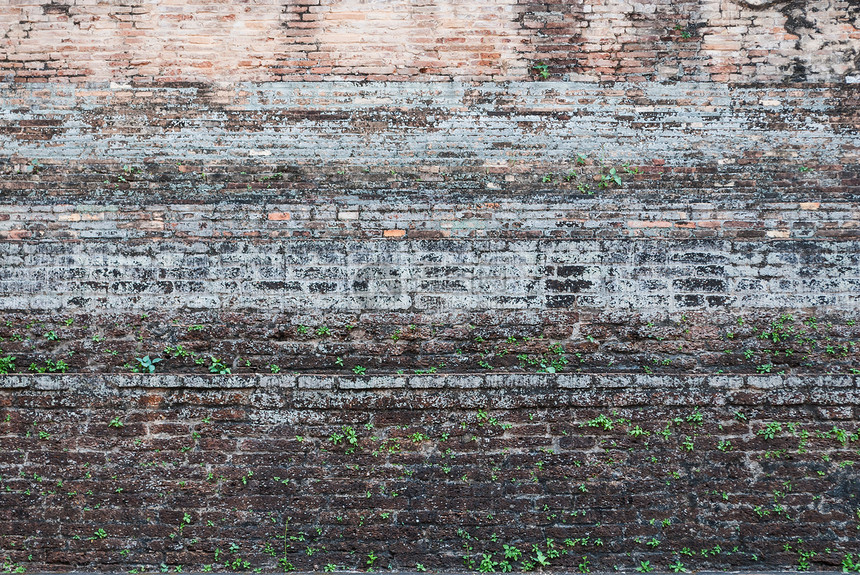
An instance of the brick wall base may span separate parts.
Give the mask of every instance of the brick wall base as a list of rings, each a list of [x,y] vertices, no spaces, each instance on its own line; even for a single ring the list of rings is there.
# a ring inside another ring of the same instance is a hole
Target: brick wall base
[[[9,376],[0,380],[0,550],[8,565],[47,570],[263,571],[336,569],[527,570],[541,567],[569,571],[655,569],[838,569],[849,552],[856,559],[860,486],[856,470],[860,379],[844,377],[667,377],[607,375],[335,377],[307,376]]]

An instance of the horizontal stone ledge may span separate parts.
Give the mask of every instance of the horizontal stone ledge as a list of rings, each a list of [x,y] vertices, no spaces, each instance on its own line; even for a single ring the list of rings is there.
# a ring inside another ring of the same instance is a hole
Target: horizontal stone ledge
[[[415,107],[427,106],[423,97],[464,97],[481,92],[496,94],[518,93],[524,98],[538,99],[548,95],[558,98],[576,98],[586,92],[621,101],[629,97],[671,97],[683,91],[703,100],[703,93],[737,94],[749,103],[752,95],[759,93],[775,98],[779,96],[797,98],[796,92],[814,93],[833,89],[851,92],[857,88],[845,82],[823,81],[789,83],[755,82],[726,84],[721,82],[687,80],[668,83],[655,81],[641,82],[555,79],[551,81],[516,80],[454,81],[383,81],[328,80],[310,81],[242,81],[220,85],[216,82],[184,82],[127,84],[106,80],[96,80],[72,84],[43,81],[9,84],[1,88],[5,94],[32,94],[38,98],[75,97],[92,101],[100,101],[121,94],[136,92],[162,94],[168,93],[191,98],[199,96],[211,97],[211,87],[218,86],[230,93],[267,92],[279,97],[281,101],[261,103],[254,101],[245,105],[274,107],[286,101],[303,103],[310,97],[338,97],[336,101],[324,100],[329,107],[340,106],[346,107],[367,106],[366,102],[354,102],[351,93],[385,95],[389,100],[378,100],[378,106],[398,106],[405,103]],[[771,103],[756,101],[756,106],[773,107]],[[606,93],[608,89],[617,90],[611,94]],[[91,90],[102,90],[96,94]]]
[[[774,575],[797,574],[797,570],[784,570],[711,571],[705,570],[695,571],[696,575]],[[124,575],[125,572],[107,571],[81,571],[77,570],[64,572],[28,572],[28,575],[57,575],[61,573],[68,575]],[[433,570],[432,573],[448,575],[471,575],[475,572],[465,571]],[[412,571],[386,571],[386,575],[419,575],[420,572]],[[814,575],[843,575],[845,571],[825,571],[815,570]],[[319,575],[320,571],[293,571],[292,575]],[[551,570],[546,572],[555,575],[580,575],[576,572],[558,571]],[[344,571],[338,570],[331,572],[337,575],[355,575],[361,571]],[[227,572],[213,571],[206,575],[235,575],[234,572]],[[607,575],[614,572],[591,571],[591,575]],[[670,575],[671,572],[653,571],[651,575]],[[186,575],[203,575],[203,573],[191,571]],[[633,573],[628,570],[621,573]]]
[[[798,571],[785,569],[787,570],[773,570],[719,571],[699,570],[695,571],[696,575],[783,575],[791,573],[796,575]],[[126,572],[110,571],[89,571],[76,570],[72,571],[48,572],[38,571],[28,572],[28,575],[57,575],[61,573],[65,575],[125,575]],[[429,573],[449,575],[471,575],[475,572],[466,571],[433,570]],[[419,571],[385,571],[386,575],[419,575]],[[844,575],[845,571],[829,571],[817,570],[811,572],[815,575]],[[545,572],[554,575],[580,575],[576,572],[550,570]],[[291,575],[319,575],[320,571],[293,571]],[[363,571],[346,571],[338,570],[331,572],[337,575],[354,575]],[[235,572],[209,571],[206,575],[235,575]],[[593,575],[606,575],[616,572],[594,570],[589,573]],[[671,572],[653,571],[651,575],[670,575]],[[185,575],[204,575],[199,571],[189,571]],[[634,573],[628,570],[621,573]]]
[[[527,393],[564,392],[599,390],[613,393],[625,391],[662,392],[693,390],[766,392],[771,391],[852,391],[860,388],[860,375],[717,375],[695,374],[651,375],[612,373],[541,374],[533,373],[453,373],[416,375],[400,374],[366,375],[292,374],[215,375],[211,374],[37,374],[0,375],[0,390],[29,390],[49,392],[94,389],[193,389],[208,390],[271,389],[324,392],[359,392],[375,390],[426,391],[438,390],[461,391],[494,391],[514,390]]]

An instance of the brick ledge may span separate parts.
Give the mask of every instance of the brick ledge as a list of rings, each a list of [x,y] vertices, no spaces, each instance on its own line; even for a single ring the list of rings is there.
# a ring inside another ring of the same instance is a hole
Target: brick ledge
[[[246,389],[269,388],[304,390],[356,391],[371,390],[485,390],[489,389],[558,390],[618,389],[654,390],[704,388],[715,390],[797,390],[819,388],[847,391],[860,388],[860,376],[848,375],[707,375],[699,374],[653,375],[591,373],[577,374],[531,374],[513,373],[398,375],[394,374],[363,376],[322,374],[278,375],[258,374],[244,375],[176,374],[77,374],[25,374],[0,376],[0,389],[33,389],[39,391],[55,391],[93,387],[136,388]]]

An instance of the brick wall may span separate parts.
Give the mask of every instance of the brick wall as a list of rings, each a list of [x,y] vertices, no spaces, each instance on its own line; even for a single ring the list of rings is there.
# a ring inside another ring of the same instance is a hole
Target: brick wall
[[[726,82],[828,82],[857,77],[859,11],[854,2],[815,1],[809,3],[717,0],[634,2],[611,1],[539,2],[504,0],[410,2],[406,0],[371,2],[355,0],[295,0],[280,2],[230,3],[192,2],[119,4],[97,0],[7,3],[0,13],[0,73],[16,81],[107,81],[151,83],[171,82],[336,80],[505,81],[535,77],[539,63],[555,78],[601,81],[688,80]]]
[[[0,546],[11,568],[216,571],[357,569],[446,570],[505,569],[505,546],[514,546],[523,556],[506,559],[515,571],[545,562],[545,568],[572,571],[651,568],[664,572],[679,561],[687,569],[750,569],[839,568],[848,553],[857,553],[858,476],[855,469],[860,379],[847,377],[457,376],[352,377],[7,376],[0,381]]]
[[[3,349],[17,358],[19,368],[61,359],[76,371],[127,371],[129,362],[180,345],[207,365],[172,357],[160,370],[206,372],[212,354],[239,371],[347,371],[357,366],[386,371],[520,369],[524,352],[541,365],[553,345],[562,345],[571,369],[687,372],[824,371],[857,369],[858,209],[857,92],[853,87],[731,87],[702,83],[604,88],[583,83],[528,83],[513,84],[331,83],[250,84],[204,88],[146,88],[7,85],[1,213]],[[784,329],[812,338],[789,349],[761,339],[781,317],[790,317]]]
[[[587,168],[602,161],[616,168],[627,162],[644,170],[636,180],[651,184],[650,191],[701,191],[703,176],[713,188],[730,192],[856,191],[860,92],[854,84],[818,84],[793,88],[782,85],[738,86],[707,82],[597,85],[592,83],[534,81],[514,83],[337,82],[208,84],[201,87],[131,87],[120,85],[2,84],[3,143],[6,174],[35,160],[47,165],[59,164],[52,182],[48,169],[40,171],[55,193],[71,194],[77,185],[135,190],[117,179],[124,164],[146,169],[128,180],[145,182],[162,173],[170,175],[145,186],[147,194],[177,187],[183,175],[229,169],[235,192],[276,186],[280,180],[256,182],[235,172],[280,171],[286,180],[336,174],[339,168],[358,167],[336,183],[342,188],[389,170],[411,166],[423,182],[443,181],[457,192],[457,167],[481,167],[484,176],[508,176],[538,184],[545,174],[583,167],[572,162],[577,153],[588,157]],[[193,195],[225,187],[223,180],[194,181]],[[402,178],[386,178],[384,189],[400,189]],[[92,165],[101,168],[101,178],[82,168]],[[39,185],[30,178],[24,189]]]
[[[854,569],[860,562],[857,472],[860,256],[860,12],[855,1],[556,2],[466,1],[115,2],[57,1],[0,5],[0,557],[3,570],[190,571],[376,570],[495,571],[519,570]]]

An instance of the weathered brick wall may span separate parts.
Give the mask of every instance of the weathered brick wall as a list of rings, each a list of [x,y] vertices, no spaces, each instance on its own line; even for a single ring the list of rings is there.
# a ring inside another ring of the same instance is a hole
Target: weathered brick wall
[[[494,2],[307,0],[284,2],[21,2],[0,5],[0,557],[4,570],[318,570],[323,569],[558,570],[858,568],[860,507],[857,475],[860,257],[860,10],[856,1]]]
[[[518,80],[536,75],[535,63],[543,63],[554,77],[606,81],[680,80],[750,82],[826,82],[858,77],[860,10],[854,1],[817,0],[812,2],[705,0],[630,2],[593,0],[546,2],[499,0],[413,2],[409,1],[303,0],[246,3],[178,2],[141,2],[126,4],[93,0],[56,2],[8,2],[0,10],[0,73],[16,81],[129,81],[147,83],[173,82],[317,80]]]
[[[422,181],[446,181],[443,174],[457,175],[457,166],[481,166],[485,176],[530,175],[533,183],[549,172],[570,169],[577,153],[618,168],[624,162],[644,169],[638,180],[657,185],[659,189],[705,174],[718,191],[818,191],[843,186],[856,193],[860,89],[853,84],[836,84],[736,86],[712,82],[617,84],[533,81],[510,83],[346,82],[220,83],[186,87],[133,87],[125,85],[3,84],[3,148],[14,161],[7,171],[36,160],[75,176],[55,192],[69,193],[83,183],[78,164],[100,166],[104,177],[89,180],[91,187],[114,189],[125,163],[145,170],[131,180],[144,182],[163,172],[162,190],[183,174],[216,166],[276,172],[279,165],[286,179],[334,173],[349,166],[370,170],[370,176],[403,166],[424,167]],[[256,182],[232,172],[233,192],[245,191],[247,182],[257,191],[279,181]],[[195,181],[195,193],[225,182]],[[362,181],[363,170],[338,182]],[[695,180],[691,188],[701,193],[701,182]],[[39,174],[50,179],[50,169]],[[800,166],[815,170],[803,174]]]
[[[6,87],[3,196],[0,211],[3,271],[4,350],[17,358],[19,368],[61,359],[74,371],[127,370],[126,364],[176,345],[201,357],[163,363],[160,369],[206,371],[212,354],[236,370],[390,370],[464,371],[519,368],[523,352],[540,366],[552,345],[561,344],[573,369],[719,372],[794,369],[820,371],[857,369],[858,186],[860,182],[857,90],[846,86],[736,87],[696,84],[599,87],[585,84],[532,82],[506,85],[296,83],[190,88],[83,87],[52,85]],[[810,339],[789,349],[761,339],[783,315],[791,315],[791,339],[806,331]]]
[[[847,377],[455,376],[353,377],[181,377],[155,376],[9,376],[0,380],[0,546],[10,565],[36,569],[251,570],[394,569],[504,569],[505,546],[515,546],[523,556],[506,560],[517,571],[545,561],[548,568],[575,571],[620,569],[630,571],[644,563],[664,572],[679,561],[686,569],[839,568],[847,554],[856,554],[860,486],[855,466],[860,379]]]

